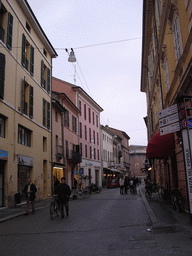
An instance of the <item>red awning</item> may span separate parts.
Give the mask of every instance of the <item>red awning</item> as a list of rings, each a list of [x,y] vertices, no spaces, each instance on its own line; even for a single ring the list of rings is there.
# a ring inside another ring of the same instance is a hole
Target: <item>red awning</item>
[[[154,158],[158,159],[158,158],[162,159],[163,158],[172,157],[174,154],[174,134],[172,133],[160,136],[160,132],[156,132],[158,133],[154,134],[148,143],[147,149],[146,152],[146,158]]]

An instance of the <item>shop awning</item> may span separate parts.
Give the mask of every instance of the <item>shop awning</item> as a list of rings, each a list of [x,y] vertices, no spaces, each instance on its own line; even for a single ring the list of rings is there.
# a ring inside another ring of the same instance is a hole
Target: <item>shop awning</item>
[[[146,152],[146,158],[151,158],[160,159],[164,158],[171,157],[174,155],[174,137],[173,133],[168,134],[161,136],[159,131],[158,133],[154,134],[148,143],[147,149]]]

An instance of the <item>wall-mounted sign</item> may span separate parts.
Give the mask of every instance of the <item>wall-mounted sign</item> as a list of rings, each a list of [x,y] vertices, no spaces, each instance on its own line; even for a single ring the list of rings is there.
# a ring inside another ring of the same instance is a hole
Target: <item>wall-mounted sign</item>
[[[20,165],[33,166],[33,157],[24,156],[22,155],[18,155],[18,164]]]

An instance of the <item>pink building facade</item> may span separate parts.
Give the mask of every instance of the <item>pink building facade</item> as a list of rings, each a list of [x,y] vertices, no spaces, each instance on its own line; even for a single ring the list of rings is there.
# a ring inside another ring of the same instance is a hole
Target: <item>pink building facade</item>
[[[53,77],[52,80],[52,85],[53,91],[64,93],[68,96],[71,101],[76,105],[79,110],[79,113],[77,123],[78,144],[80,149],[81,161],[78,165],[77,178],[79,187],[83,187],[87,186],[91,183],[95,183],[101,186],[102,184],[101,156],[100,147],[100,114],[103,110],[82,88],[61,80]]]

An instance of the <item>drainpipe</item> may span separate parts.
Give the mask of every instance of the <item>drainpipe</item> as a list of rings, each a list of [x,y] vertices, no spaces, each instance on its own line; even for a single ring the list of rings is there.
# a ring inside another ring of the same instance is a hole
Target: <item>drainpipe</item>
[[[62,152],[63,158],[64,172],[63,174],[65,178],[65,163],[64,148],[64,113],[66,111],[64,111],[62,112],[61,113],[61,126],[62,140]],[[65,100],[62,100],[62,107],[63,105],[63,101]]]

